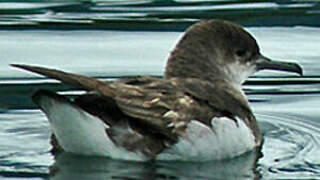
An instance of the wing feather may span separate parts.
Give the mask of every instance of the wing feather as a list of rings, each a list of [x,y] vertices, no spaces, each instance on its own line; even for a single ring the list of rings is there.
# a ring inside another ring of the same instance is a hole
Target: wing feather
[[[27,70],[33,72],[52,78],[57,79],[65,83],[80,87],[89,91],[95,91],[99,93],[101,97],[112,98],[123,113],[146,124],[164,134],[169,136],[168,131],[174,136],[178,133],[182,133],[189,121],[195,119],[211,126],[211,119],[215,116],[227,116],[232,118],[234,116],[247,117],[252,115],[246,100],[241,95],[237,96],[234,88],[222,80],[218,83],[213,84],[209,82],[194,78],[178,78],[164,79],[152,77],[145,77],[129,78],[114,82],[104,82],[94,78],[42,67],[12,64],[12,66]]]
[[[90,91],[97,91],[103,95],[103,96],[112,97],[114,96],[114,92],[110,84],[99,80],[95,78],[85,76],[72,73],[69,73],[54,69],[45,68],[43,67],[26,65],[18,64],[11,64],[11,66],[29,71],[46,76],[50,78],[56,79],[61,81],[64,83],[76,86],[84,89]]]

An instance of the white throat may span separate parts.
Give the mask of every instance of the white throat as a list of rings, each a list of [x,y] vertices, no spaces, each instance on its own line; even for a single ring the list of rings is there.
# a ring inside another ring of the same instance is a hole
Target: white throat
[[[225,74],[231,83],[236,87],[241,89],[241,85],[247,80],[249,76],[256,72],[255,67],[249,62],[245,63],[247,64],[238,63],[240,62],[236,62],[226,65],[224,70]]]

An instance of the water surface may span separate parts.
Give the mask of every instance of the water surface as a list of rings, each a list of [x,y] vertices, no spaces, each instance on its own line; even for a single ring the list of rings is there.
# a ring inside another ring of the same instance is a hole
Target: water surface
[[[320,179],[320,120],[319,104],[320,100],[320,75],[319,70],[320,28],[314,18],[318,18],[318,3],[310,1],[265,2],[252,4],[235,1],[120,1],[70,1],[66,2],[54,1],[11,2],[0,1],[0,50],[1,54],[0,73],[0,178],[6,179],[156,179]],[[244,25],[257,39],[263,54],[273,59],[295,61],[302,65],[305,73],[304,78],[291,74],[266,71],[258,73],[247,81],[244,87],[263,132],[265,140],[261,151],[251,152],[231,160],[200,163],[162,162],[129,162],[114,160],[108,158],[79,156],[66,153],[55,156],[50,154],[50,127],[45,117],[30,100],[30,96],[38,89],[48,89],[71,95],[83,93],[75,88],[29,73],[9,67],[9,63],[22,63],[47,66],[96,77],[106,80],[113,80],[123,76],[150,75],[161,76],[169,53],[185,28],[200,19],[210,17],[231,19]]]

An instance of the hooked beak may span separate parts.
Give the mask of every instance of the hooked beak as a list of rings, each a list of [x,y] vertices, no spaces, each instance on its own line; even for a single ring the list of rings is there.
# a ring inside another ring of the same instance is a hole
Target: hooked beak
[[[262,55],[261,54],[258,60],[257,58],[256,65],[257,70],[262,70],[266,69],[271,70],[277,70],[282,71],[293,72],[298,74],[302,76],[303,75],[303,71],[300,65],[299,65],[295,63],[284,62],[278,61],[274,61]]]

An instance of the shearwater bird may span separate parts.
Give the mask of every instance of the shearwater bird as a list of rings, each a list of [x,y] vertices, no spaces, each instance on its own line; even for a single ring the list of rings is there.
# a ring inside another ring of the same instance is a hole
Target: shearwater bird
[[[42,110],[49,120],[53,134],[51,140],[54,152],[63,151],[86,155],[105,156],[119,159],[134,160],[168,160],[201,161],[215,160],[235,157],[262,145],[262,135],[255,117],[250,107],[241,85],[250,75],[257,71],[265,69],[293,72],[302,75],[302,69],[298,64],[271,60],[262,55],[255,39],[241,27],[228,21],[218,20],[206,20],[195,24],[188,29],[179,41],[169,57],[165,70],[165,78],[160,78],[145,76],[121,79],[116,81],[108,82],[85,76],[42,67],[17,64],[12,64],[12,66],[37,73],[83,89],[90,92],[71,100],[61,95],[45,90],[39,90],[33,96],[33,100]]]

